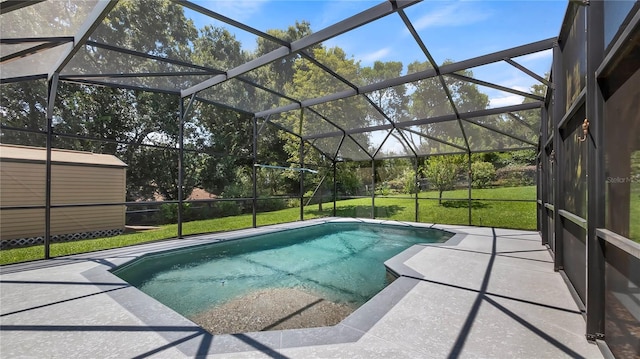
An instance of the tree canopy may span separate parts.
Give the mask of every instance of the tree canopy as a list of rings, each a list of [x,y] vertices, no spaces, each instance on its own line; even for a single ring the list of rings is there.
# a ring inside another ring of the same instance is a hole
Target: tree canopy
[[[287,112],[259,121],[258,156],[266,164],[297,167],[301,162],[328,172],[327,159],[373,159],[375,155],[435,154],[458,151],[467,145],[458,139],[463,133],[469,144],[478,148],[500,147],[503,138],[487,136],[486,128],[496,128],[512,136],[530,139],[534,113],[523,113],[516,119],[499,116],[487,116],[463,127],[459,121],[440,121],[407,128],[395,128],[393,124],[438,117],[452,112],[453,105],[460,113],[489,108],[489,97],[474,84],[452,76],[443,76],[449,98],[438,76],[333,101],[322,102],[304,109]],[[217,105],[223,98],[237,108],[273,108],[291,101],[280,96],[275,102],[273,90],[297,100],[315,99],[350,89],[349,79],[360,78],[358,86],[374,84],[404,75],[405,63],[376,61],[366,67],[338,46],[315,45],[301,52],[273,62],[202,92],[184,117],[185,177],[183,197],[188,197],[194,187],[201,187],[217,195],[243,192],[230,189],[243,183],[252,155],[253,117],[248,113]],[[159,197],[170,200],[178,199],[177,165],[180,142],[180,97],[170,94],[145,92],[131,88],[111,88],[63,81],[59,88],[54,117],[55,147],[112,154],[127,162],[127,200],[145,200]],[[185,15],[183,8],[171,1],[141,0],[120,2],[91,36],[91,41],[107,43],[146,54],[194,64],[209,75],[223,72],[266,54],[283,45],[278,41],[291,42],[312,34],[311,24],[304,21],[267,32],[273,39],[259,38],[253,50],[246,50],[235,36],[224,27],[208,25],[198,29]],[[2,142],[41,146],[45,144],[47,89],[44,81],[3,84],[0,111],[3,125]],[[77,73],[144,73],[150,76],[138,78],[139,85],[164,81],[181,82],[181,76],[155,76],[161,72],[178,73],[184,69],[170,62],[133,61],[121,53],[97,46],[87,45],[72,62],[69,71]],[[265,187],[280,185],[284,194],[297,191],[297,172],[282,174],[278,183],[264,173],[261,178]],[[440,191],[451,188],[451,179],[439,179],[435,173],[453,172],[439,167],[440,160],[432,160],[426,169],[427,177],[432,173]],[[359,183],[349,166],[340,166],[338,176],[349,183]],[[432,68],[429,61],[406,64],[407,74]],[[301,136],[318,135],[303,145],[304,160],[300,158]],[[356,131],[371,126],[382,126],[378,134]],[[307,177],[310,186],[318,184],[322,176]],[[244,86],[247,80],[259,83],[260,87]],[[354,192],[354,186],[345,185],[344,192]],[[397,175],[411,178],[403,168]],[[458,74],[471,77],[473,73],[467,70]],[[145,31],[151,23],[156,31]],[[12,131],[25,128],[31,132]]]

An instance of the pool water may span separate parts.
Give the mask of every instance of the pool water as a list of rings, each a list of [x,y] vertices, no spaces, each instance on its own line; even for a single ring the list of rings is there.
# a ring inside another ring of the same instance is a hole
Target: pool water
[[[272,288],[295,288],[336,303],[345,304],[355,308],[365,303],[388,284],[384,262],[415,244],[444,242],[451,237],[450,233],[439,230],[375,224],[353,223],[327,223],[322,224],[166,252],[147,256],[114,270],[116,275],[184,316],[190,316],[254,291]]]

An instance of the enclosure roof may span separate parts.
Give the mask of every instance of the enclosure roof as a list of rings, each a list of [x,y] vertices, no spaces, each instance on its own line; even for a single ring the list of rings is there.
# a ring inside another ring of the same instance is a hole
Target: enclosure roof
[[[552,50],[568,3],[561,1],[425,1],[407,0],[385,1],[209,1],[129,0],[7,1],[0,2],[1,83],[45,78],[51,80],[176,94],[184,98],[191,116],[197,116],[197,104],[209,104],[246,113],[299,137],[333,160],[360,160],[440,154],[511,150],[537,147],[541,110],[552,60]]]

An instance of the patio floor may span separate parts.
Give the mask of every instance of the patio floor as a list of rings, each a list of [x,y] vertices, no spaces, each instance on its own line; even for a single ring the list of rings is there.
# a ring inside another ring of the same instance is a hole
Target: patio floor
[[[413,247],[386,263],[401,277],[335,327],[303,329],[212,336],[193,323],[114,276],[108,270],[145,253],[199,244],[256,233],[279,230],[327,221],[344,221],[334,218],[299,222],[211,235],[205,235],[22,264],[0,267],[0,358],[127,358],[138,357],[311,358],[603,358],[597,346],[586,341],[584,319],[561,275],[553,270],[553,263],[537,232],[479,227],[432,225],[458,234],[444,245],[421,245]],[[433,226],[425,224],[362,220],[416,226]]]

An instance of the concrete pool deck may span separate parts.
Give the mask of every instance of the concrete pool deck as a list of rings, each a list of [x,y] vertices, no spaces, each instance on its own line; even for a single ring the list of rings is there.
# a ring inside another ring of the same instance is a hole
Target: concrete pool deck
[[[326,218],[223,233],[194,236],[180,240],[170,240],[123,248],[0,267],[0,358],[123,358],[146,357],[179,358],[184,357],[259,358],[603,358],[597,346],[585,340],[585,323],[581,312],[560,274],[554,271],[551,256],[536,232],[491,228],[367,220],[360,221],[438,228],[457,233],[448,243],[414,246],[386,263],[401,277],[335,327],[275,331],[212,336],[190,321],[114,276],[109,270],[143,254],[313,224],[346,219]]]

